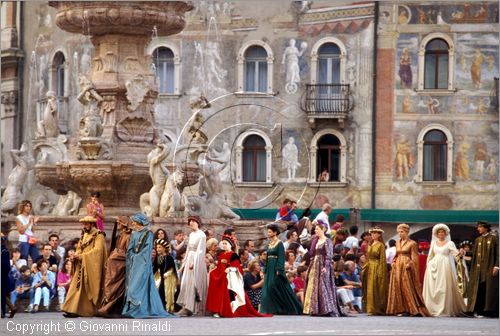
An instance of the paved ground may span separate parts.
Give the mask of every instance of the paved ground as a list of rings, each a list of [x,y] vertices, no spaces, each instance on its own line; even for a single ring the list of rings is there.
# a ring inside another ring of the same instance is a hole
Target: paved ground
[[[19,314],[13,319],[1,319],[0,324],[0,335],[156,335],[194,335],[198,334],[205,335],[241,334],[252,335],[289,335],[293,334],[312,335],[425,335],[454,336],[477,335],[499,335],[499,319],[457,318],[422,318],[400,317],[369,317],[365,315],[360,315],[355,317],[333,318],[326,318],[302,316],[281,316],[269,318],[247,318],[229,319],[206,317],[177,318],[148,320],[83,318],[71,319],[65,319],[58,313],[39,313],[35,314]]]

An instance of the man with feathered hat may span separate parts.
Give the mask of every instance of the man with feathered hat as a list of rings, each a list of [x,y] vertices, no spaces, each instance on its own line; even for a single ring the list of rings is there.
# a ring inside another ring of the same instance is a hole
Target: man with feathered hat
[[[75,252],[72,268],[72,279],[65,302],[62,308],[65,317],[70,317],[83,316],[88,317],[96,315],[98,306],[101,302],[102,296],[101,284],[104,276],[106,255],[106,245],[104,233],[96,228],[96,219],[91,216],[86,216],[79,221],[83,224],[82,233]]]

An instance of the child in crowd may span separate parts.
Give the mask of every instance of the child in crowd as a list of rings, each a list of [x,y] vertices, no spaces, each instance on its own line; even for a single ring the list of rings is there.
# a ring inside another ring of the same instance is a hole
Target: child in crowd
[[[32,287],[33,279],[30,269],[28,266],[25,265],[20,268],[20,277],[16,281],[15,285],[15,289],[11,293],[11,303],[15,306],[17,299],[29,299],[30,305],[32,304],[33,296],[33,291]]]
[[[293,281],[294,286],[294,290],[297,296],[303,305],[304,301],[304,296],[305,288],[306,284],[305,281],[307,274],[307,266],[301,265],[297,267],[297,274]]]
[[[46,311],[48,309],[49,305],[55,286],[55,274],[48,270],[48,264],[47,260],[43,259],[37,262],[38,271],[35,275],[33,279],[32,287],[34,291],[33,308],[31,312],[34,313],[38,311],[41,300],[43,300],[43,305]]]
[[[65,301],[66,293],[68,292],[72,277],[71,272],[72,265],[72,261],[68,258],[64,261],[62,269],[58,272],[57,277],[57,289],[59,306],[58,306],[57,310],[61,312],[61,308]]]

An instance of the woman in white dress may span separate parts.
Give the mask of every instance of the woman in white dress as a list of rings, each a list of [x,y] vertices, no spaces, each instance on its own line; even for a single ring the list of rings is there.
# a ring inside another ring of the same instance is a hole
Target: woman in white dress
[[[423,291],[423,296],[426,307],[433,316],[454,316],[461,315],[466,309],[464,301],[458,289],[457,280],[457,274],[455,264],[455,258],[461,254],[456,248],[455,244],[451,241],[449,228],[444,224],[439,223],[434,226],[432,230],[432,241],[427,260],[427,265],[424,278]]]
[[[186,254],[181,267],[182,276],[179,296],[176,302],[184,308],[179,313],[180,316],[190,316],[196,314],[203,316],[206,304],[207,290],[207,268],[205,260],[206,248],[206,237],[204,233],[200,228],[201,224],[201,219],[197,216],[189,216],[188,223],[192,231],[189,236]]]

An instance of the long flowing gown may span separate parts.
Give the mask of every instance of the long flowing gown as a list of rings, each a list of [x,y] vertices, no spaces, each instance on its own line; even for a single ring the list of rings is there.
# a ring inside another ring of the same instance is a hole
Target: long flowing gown
[[[126,258],[126,284],[125,305],[121,314],[127,317],[138,318],[155,318],[172,316],[165,311],[153,278],[152,263],[153,234],[146,226],[142,230],[133,232],[127,251]]]
[[[285,260],[284,256],[285,252],[283,244],[280,240],[274,247],[269,246],[267,250],[267,257],[264,269],[265,275],[262,293],[260,312],[268,314],[287,315],[302,315],[302,306],[295,293],[294,293],[286,276],[284,266]]]
[[[415,241],[408,239],[402,244],[400,240],[396,242],[396,255],[393,261],[393,266],[391,272],[389,287],[386,315],[406,314],[413,315],[430,316],[422,297],[421,292],[421,285],[419,281],[418,268],[419,263],[417,245]]]
[[[328,237],[324,242],[319,244],[316,239],[313,243],[315,247],[314,251],[314,255],[307,273],[307,282],[304,303],[304,314],[323,316],[333,316],[337,317],[341,316],[341,312],[337,298],[337,293],[332,270],[333,245],[331,241]]]
[[[158,290],[161,300],[165,308],[169,312],[174,312],[175,298],[174,300],[177,284],[177,273],[176,269],[175,262],[171,255],[165,255],[163,256],[157,255],[154,262],[153,267],[153,272],[155,275],[155,279],[158,274],[160,280]]]
[[[108,317],[121,316],[124,303],[125,288],[126,266],[126,253],[131,237],[131,232],[122,231],[117,241],[116,247],[110,254],[107,260],[106,265],[105,277],[103,289],[103,299],[102,304],[98,311],[98,315]]]
[[[363,305],[368,315],[385,315],[387,303],[387,295],[388,285],[386,258],[385,249],[385,245],[379,241],[375,241],[373,244],[369,245],[367,252],[367,261],[363,267],[362,273]]]
[[[423,297],[427,308],[431,315],[436,316],[457,316],[464,312],[466,308],[463,298],[458,289],[456,270],[454,266],[455,261],[453,257],[459,254],[454,243],[450,241],[443,246],[438,246],[435,241],[431,245],[427,261],[427,266],[423,286]]]
[[[84,233],[83,237],[79,240],[76,251],[80,255],[81,259],[74,259],[72,267],[72,280],[62,310],[65,312],[82,316],[88,317],[96,315],[98,305],[102,302],[102,290],[101,286],[105,271],[105,263],[107,254],[105,238],[101,231],[93,227],[89,232]]]
[[[203,231],[199,230],[190,233],[188,240],[187,251],[182,266],[182,277],[179,296],[178,295],[177,303],[190,311],[194,314],[203,314],[206,305],[207,287],[207,268],[205,260],[206,248],[206,237]],[[193,269],[189,269],[189,265],[193,265]]]
[[[253,307],[244,289],[243,278],[243,272],[239,258],[233,251],[228,251],[219,255],[217,259],[217,267],[209,273],[209,283],[207,299],[207,310],[213,313],[217,313],[222,317],[262,317],[271,316],[258,313]],[[225,271],[229,268],[229,271]]]

